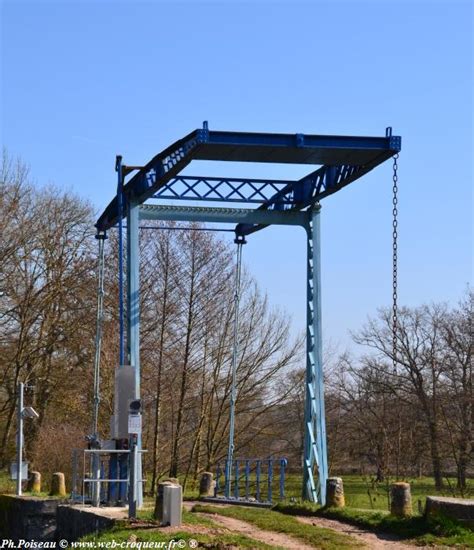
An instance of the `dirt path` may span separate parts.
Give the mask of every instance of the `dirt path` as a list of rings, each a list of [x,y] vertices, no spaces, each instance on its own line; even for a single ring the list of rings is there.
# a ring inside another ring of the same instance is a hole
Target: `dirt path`
[[[246,522],[229,517],[216,514],[203,514],[232,532],[241,534],[253,539],[267,544],[273,547],[279,547],[291,550],[314,550],[314,547],[306,545],[301,541],[284,534],[260,529]]]
[[[337,532],[351,536],[363,543],[372,550],[378,550],[388,548],[392,550],[405,550],[418,548],[420,547],[402,543],[396,536],[385,534],[376,533],[345,523],[335,520],[317,517],[307,517],[297,516],[298,520],[303,523],[313,525],[317,527],[327,528]]]

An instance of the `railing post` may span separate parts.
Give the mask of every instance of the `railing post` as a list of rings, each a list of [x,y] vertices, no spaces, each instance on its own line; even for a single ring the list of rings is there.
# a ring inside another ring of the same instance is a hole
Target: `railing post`
[[[260,483],[261,465],[261,461],[257,459],[256,464],[256,500],[260,502]]]
[[[267,490],[267,498],[268,502],[272,502],[272,492],[273,472],[273,461],[270,457],[270,459],[268,459],[268,469]]]
[[[284,499],[285,497],[285,469],[287,465],[287,460],[285,459],[281,459],[280,462],[280,484],[279,482],[280,499]]]
[[[239,460],[236,459],[234,462],[235,462],[235,477],[234,492],[234,496],[237,500],[239,497]]]
[[[248,501],[249,497],[250,473],[250,460],[247,459],[245,462],[245,497]]]

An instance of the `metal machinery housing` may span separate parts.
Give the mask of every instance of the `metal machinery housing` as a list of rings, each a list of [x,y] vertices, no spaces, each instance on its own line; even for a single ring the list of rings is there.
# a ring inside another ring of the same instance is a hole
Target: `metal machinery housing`
[[[127,217],[127,247],[126,262],[127,284],[127,349],[124,353],[123,322],[120,330],[121,366],[125,362],[135,368],[136,399],[140,395],[139,300],[139,228],[141,220],[235,223],[236,238],[242,238],[273,224],[302,226],[307,235],[307,294],[305,408],[303,479],[302,497],[325,505],[328,472],[322,355],[320,231],[320,201],[356,180],[400,151],[402,138],[393,135],[390,127],[382,137],[371,137],[210,131],[205,121],[202,129],[197,129],[159,153],[143,167],[123,165],[121,157],[117,157],[118,193],[96,222],[98,236],[105,236],[107,230],[118,225],[121,231],[123,217]],[[284,163],[318,166],[299,180],[287,180],[193,176],[182,175],[182,171],[193,160],[246,162],[259,163]],[[196,202],[205,203],[220,203],[226,207],[194,206]],[[168,200],[183,202],[183,206],[166,206]],[[159,199],[162,204],[144,204],[149,199]],[[141,478],[141,467],[139,463],[136,474]]]

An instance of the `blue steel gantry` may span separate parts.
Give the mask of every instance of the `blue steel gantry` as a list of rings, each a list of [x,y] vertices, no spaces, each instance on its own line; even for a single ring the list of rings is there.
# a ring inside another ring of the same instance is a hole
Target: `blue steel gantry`
[[[328,472],[322,354],[320,231],[320,201],[351,183],[401,151],[401,137],[392,135],[391,127],[387,129],[384,137],[373,137],[230,132],[210,131],[206,122],[203,128],[195,130],[157,155],[147,165],[140,167],[123,165],[121,157],[117,157],[118,192],[96,222],[99,237],[118,224],[121,228],[123,218],[127,217],[127,348],[125,353],[123,324],[120,330],[120,365],[127,363],[135,368],[136,390],[135,398],[139,398],[140,375],[139,326],[139,229],[141,220],[178,221],[235,223],[236,237],[242,238],[271,225],[294,225],[304,227],[307,237],[307,309],[304,450],[302,498],[325,504]],[[188,176],[180,173],[193,160],[268,163],[308,164],[318,167],[300,180],[290,180]],[[195,203],[220,203],[226,207],[195,206]],[[183,206],[166,206],[168,200],[183,201]],[[141,479],[141,464],[137,464],[135,479]],[[162,204],[144,204],[149,199],[158,199]],[[230,202],[240,207],[229,207]]]

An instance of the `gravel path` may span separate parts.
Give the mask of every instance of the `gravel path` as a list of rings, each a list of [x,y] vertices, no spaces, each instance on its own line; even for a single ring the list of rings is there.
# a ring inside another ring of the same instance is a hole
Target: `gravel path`
[[[216,514],[205,514],[205,515],[232,532],[241,534],[274,547],[284,548],[290,550],[314,550],[314,546],[308,546],[301,541],[284,534],[266,530],[262,530],[255,526],[246,522],[229,517]]]
[[[306,517],[298,516],[297,518],[300,522],[328,529],[351,536],[364,544],[372,550],[378,550],[387,548],[393,550],[405,550],[418,548],[420,547],[402,543],[398,537],[387,534],[375,533],[352,525],[335,520],[317,517]]]

